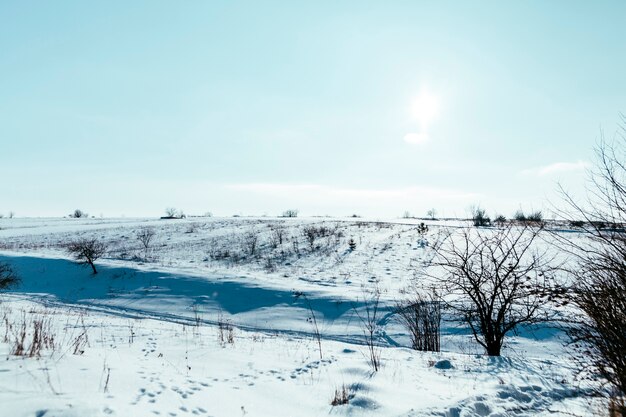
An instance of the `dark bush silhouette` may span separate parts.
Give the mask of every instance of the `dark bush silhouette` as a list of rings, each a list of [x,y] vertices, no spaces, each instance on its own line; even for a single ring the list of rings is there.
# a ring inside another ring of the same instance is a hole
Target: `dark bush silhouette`
[[[18,285],[20,281],[20,279],[17,274],[9,264],[4,262],[0,262],[0,290],[9,289],[14,287]]]
[[[485,210],[478,206],[473,208],[472,209],[472,217],[473,225],[477,227],[481,227],[488,226],[491,224],[491,220],[487,215]]]

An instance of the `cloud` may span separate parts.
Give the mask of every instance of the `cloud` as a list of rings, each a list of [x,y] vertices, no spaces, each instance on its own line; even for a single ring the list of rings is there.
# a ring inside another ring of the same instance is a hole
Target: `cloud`
[[[423,144],[429,141],[430,139],[429,135],[427,133],[423,132],[424,133],[409,133],[404,136],[403,140],[408,143],[410,144],[419,145]]]
[[[309,214],[324,214],[328,213],[347,214],[354,210],[365,212],[360,214],[374,214],[379,213],[394,214],[408,208],[417,212],[423,212],[432,207],[462,207],[479,198],[476,193],[446,188],[418,186],[387,188],[357,188],[339,187],[315,184],[255,183],[241,183],[237,184],[224,185],[227,190],[248,196],[253,201],[269,201],[276,205],[276,209],[294,206]]]
[[[547,165],[542,167],[538,167],[521,170],[520,174],[524,176],[545,176],[552,175],[560,173],[582,171],[588,168],[591,165],[587,162],[583,161],[579,161],[575,162],[558,162]]]

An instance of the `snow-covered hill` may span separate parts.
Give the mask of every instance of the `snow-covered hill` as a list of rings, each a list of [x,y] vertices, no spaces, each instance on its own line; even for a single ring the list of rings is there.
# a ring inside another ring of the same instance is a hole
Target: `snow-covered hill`
[[[334,415],[423,416],[588,415],[603,406],[589,399],[587,388],[577,382],[559,330],[546,327],[527,329],[508,341],[502,358],[485,357],[466,329],[444,321],[441,353],[423,353],[410,350],[407,335],[393,314],[397,302],[405,298],[432,254],[429,244],[442,232],[462,225],[458,222],[430,222],[425,240],[416,229],[417,220],[378,221],[343,219],[208,218],[176,220],[117,219],[0,219],[0,262],[10,263],[22,279],[20,286],[2,295],[0,306],[4,328],[0,352],[6,360],[0,365],[1,415],[12,416],[309,416]],[[97,263],[97,276],[68,259],[64,245],[79,237],[96,237],[108,243],[108,255]],[[381,292],[376,340],[382,361],[382,369],[375,373],[369,363],[362,322],[374,288]],[[155,231],[155,238],[146,249],[135,236],[147,227]],[[346,396],[347,404],[331,406],[337,392]],[[23,334],[23,355],[15,355]]]

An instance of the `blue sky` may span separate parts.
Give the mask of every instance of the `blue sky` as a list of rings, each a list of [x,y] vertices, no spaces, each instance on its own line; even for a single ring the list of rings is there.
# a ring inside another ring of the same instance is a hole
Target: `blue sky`
[[[398,216],[407,211],[422,216],[431,206],[444,216],[464,215],[472,203],[509,216],[517,209],[546,209],[556,197],[556,182],[579,191],[602,128],[609,138],[615,130],[626,95],[626,2],[526,1],[521,2],[305,1],[184,1],[38,2],[0,1],[0,212],[15,211],[18,216],[66,215],[78,207],[94,215],[119,216],[159,215],[171,205],[192,214],[276,214],[293,207],[303,214]]]

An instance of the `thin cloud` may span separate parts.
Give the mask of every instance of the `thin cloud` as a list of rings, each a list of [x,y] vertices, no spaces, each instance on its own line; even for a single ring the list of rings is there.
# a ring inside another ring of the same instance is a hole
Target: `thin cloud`
[[[420,145],[425,143],[429,141],[430,139],[429,135],[426,133],[409,133],[404,136],[403,140],[408,143],[411,144],[416,145]]]
[[[524,176],[547,176],[561,173],[582,171],[588,168],[591,165],[585,161],[578,161],[576,162],[558,162],[554,163],[541,167],[530,168],[520,171],[520,174]]]
[[[315,184],[254,183],[224,185],[227,190],[242,193],[255,195],[259,201],[270,199],[273,203],[285,206],[291,204],[311,213],[340,212],[355,209],[363,208],[372,213],[383,212],[390,213],[406,208],[413,210],[421,210],[425,213],[427,209],[432,207],[463,206],[480,198],[479,194],[447,188],[417,186],[380,189],[370,188],[357,188],[337,187]]]

